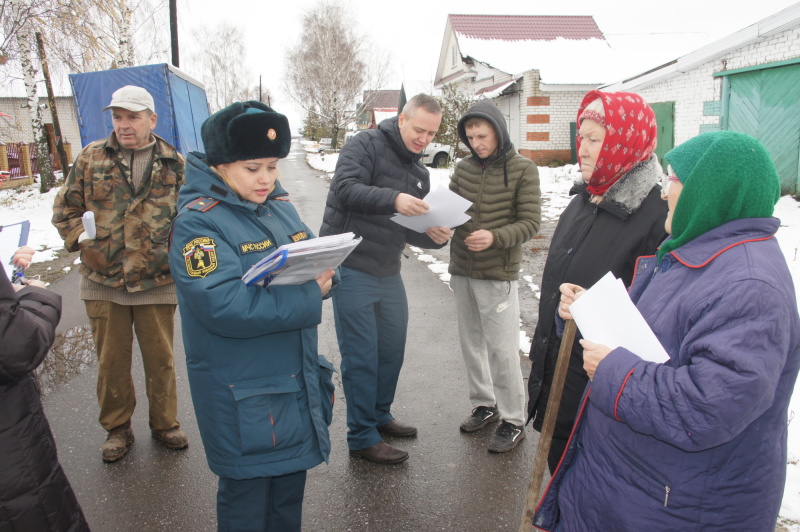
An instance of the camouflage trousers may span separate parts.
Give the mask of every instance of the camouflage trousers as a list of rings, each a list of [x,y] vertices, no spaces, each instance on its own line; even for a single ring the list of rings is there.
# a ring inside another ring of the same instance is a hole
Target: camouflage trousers
[[[98,356],[97,396],[100,408],[99,422],[108,431],[130,420],[136,405],[136,398],[131,370],[133,337],[135,331],[142,355],[145,377],[145,386],[149,404],[149,422],[151,430],[161,430],[180,427],[177,418],[177,398],[173,351],[174,318],[176,305],[168,304],[135,305],[127,306],[105,301],[85,301]]]

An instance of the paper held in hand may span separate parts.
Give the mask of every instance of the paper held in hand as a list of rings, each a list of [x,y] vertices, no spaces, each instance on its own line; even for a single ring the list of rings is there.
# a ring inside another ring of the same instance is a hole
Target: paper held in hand
[[[363,239],[350,232],[342,234],[309,239],[280,246],[277,250],[250,268],[241,278],[246,285],[260,284],[264,286],[271,285],[284,285],[299,284],[315,279],[318,274],[324,271],[338,267]]]
[[[452,228],[457,227],[468,221],[471,217],[464,212],[473,204],[445,187],[438,186],[430,192],[422,200],[428,204],[429,210],[427,214],[416,216],[407,216],[397,213],[389,219],[418,233],[423,233],[430,227],[443,227]]]
[[[569,308],[583,338],[610,348],[623,347],[645,360],[662,363],[669,360],[669,356],[641,314],[631,300],[621,280],[615,277],[609,272],[576,300]]]
[[[11,265],[11,261],[16,251],[19,247],[27,245],[27,243],[30,227],[30,222],[27,220],[7,225],[4,226],[0,225],[0,263],[3,264],[6,275],[13,282],[15,278],[14,272],[21,273],[22,270]]]

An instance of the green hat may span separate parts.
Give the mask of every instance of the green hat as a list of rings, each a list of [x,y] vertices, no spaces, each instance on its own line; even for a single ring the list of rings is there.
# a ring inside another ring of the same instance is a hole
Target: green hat
[[[697,136],[668,152],[665,157],[684,186],[674,210],[672,221],[672,238],[662,245],[658,254],[659,260],[667,253],[703,234],[730,221],[746,218],[767,218],[773,215],[775,205],[780,198],[780,180],[770,155],[758,140],[747,135],[731,131],[714,131]]]
[[[288,120],[284,115],[276,112],[268,106],[258,101],[247,101],[234,103],[213,114],[202,124],[201,135],[205,149],[206,163],[211,166],[243,160],[266,158],[285,158],[290,151],[291,135]]]

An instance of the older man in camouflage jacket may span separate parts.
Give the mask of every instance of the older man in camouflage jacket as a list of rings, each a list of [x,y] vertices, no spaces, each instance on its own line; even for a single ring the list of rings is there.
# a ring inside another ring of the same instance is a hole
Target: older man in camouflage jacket
[[[134,439],[130,421],[136,402],[131,372],[133,333],[134,329],[142,354],[149,405],[149,419],[152,436],[170,449],[181,449],[188,446],[188,440],[179,427],[173,352],[174,317],[177,301],[168,261],[168,244],[171,222],[175,216],[178,191],[184,180],[184,159],[170,144],[152,133],[157,121],[153,97],[142,87],[126,86],[116,91],[106,109],[111,109],[114,130],[108,138],[92,142],[80,153],[55,201],[53,220],[69,251],[81,250],[81,277],[80,297],[84,300],[97,349],[99,422],[109,432],[101,450],[103,461],[114,462],[124,457]],[[97,235],[91,239],[83,228],[82,217],[85,212],[93,212]]]

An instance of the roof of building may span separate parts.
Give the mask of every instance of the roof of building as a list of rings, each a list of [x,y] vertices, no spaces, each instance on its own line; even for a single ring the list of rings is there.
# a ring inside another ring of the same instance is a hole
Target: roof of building
[[[392,108],[397,111],[401,90],[369,90],[363,92],[363,102],[366,102],[365,110],[372,110],[376,108]]]
[[[596,39],[604,39],[603,35],[592,16],[533,16],[511,15],[472,15],[450,14],[449,17],[452,29],[457,33],[476,39],[513,41],[528,40],[554,40],[560,38],[575,40]]]

